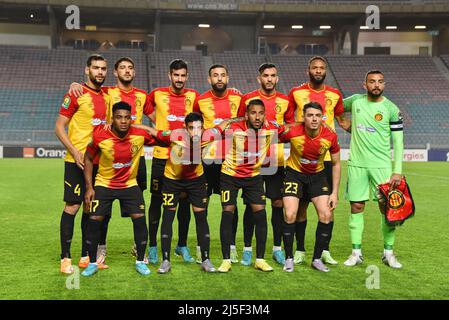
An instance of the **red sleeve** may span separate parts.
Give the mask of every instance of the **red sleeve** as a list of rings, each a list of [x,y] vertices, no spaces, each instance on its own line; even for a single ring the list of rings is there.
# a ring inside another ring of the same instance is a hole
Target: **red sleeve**
[[[154,98],[155,100],[154,94],[154,90],[147,95],[146,103],[144,108],[145,110],[145,114],[149,115],[153,113],[155,110],[154,106],[155,104]]]
[[[66,94],[60,108],[59,114],[64,116],[70,119],[73,115],[78,110],[79,106],[77,102],[77,98],[67,93]]]
[[[193,112],[196,112],[201,114],[201,112],[198,101],[199,101],[199,94],[196,94],[193,106]]]
[[[143,110],[143,113],[149,117],[154,111],[154,107],[152,102],[151,101],[149,97],[149,95],[147,95],[146,98]]]
[[[293,126],[287,129],[286,130],[284,126],[281,126],[285,129],[279,134],[279,141],[284,143],[288,143],[292,137],[292,131],[294,131],[295,127]]]
[[[339,98],[337,103],[334,109],[334,116],[339,116],[344,113],[344,108],[343,99],[342,95],[340,91],[338,91]]]
[[[243,96],[242,99],[241,99],[237,115],[237,117],[244,117],[246,112],[246,106],[245,102],[246,100]]]
[[[158,130],[156,138],[159,142],[165,146],[170,146],[171,142],[171,135],[172,131],[167,130],[169,131]]]
[[[331,146],[329,150],[331,154],[334,154],[339,152],[340,150],[340,146],[338,142],[338,139],[337,134],[333,133],[332,138],[332,142]]]
[[[148,131],[142,130],[145,132],[143,133],[144,139],[144,145],[151,146],[156,144],[156,141],[152,135],[147,132]]]
[[[203,144],[204,143],[210,142],[216,140],[220,140],[222,136],[223,132],[223,131],[219,126],[215,126],[215,127],[208,129],[204,131],[201,138]]]
[[[295,104],[289,97],[289,101],[286,113],[284,115],[284,122],[287,123],[291,123],[295,122]]]

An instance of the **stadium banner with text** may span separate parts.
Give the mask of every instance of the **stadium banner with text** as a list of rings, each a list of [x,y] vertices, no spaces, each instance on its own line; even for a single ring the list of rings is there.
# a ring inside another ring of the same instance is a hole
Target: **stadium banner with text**
[[[64,158],[66,154],[65,148],[61,147],[17,147],[3,146],[3,157],[6,158]]]
[[[405,149],[403,155],[403,161],[406,162],[427,162],[428,160],[428,150],[424,149]],[[392,158],[393,160],[393,149],[391,153]]]
[[[448,162],[449,160],[449,149],[431,149],[429,150],[428,151],[428,161],[441,161]]]

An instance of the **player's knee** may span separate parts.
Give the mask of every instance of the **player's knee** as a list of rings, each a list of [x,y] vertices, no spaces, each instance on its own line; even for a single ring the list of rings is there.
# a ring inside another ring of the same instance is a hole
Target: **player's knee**
[[[223,206],[223,211],[230,212],[234,213],[236,206],[234,205],[226,205],[228,206]]]
[[[91,220],[98,221],[102,222],[104,220],[104,216],[98,216],[92,215],[88,218]]]
[[[81,206],[81,204],[79,203],[66,203],[65,206],[64,211],[69,214],[72,215],[76,215]]]
[[[282,199],[273,199],[272,202],[272,206],[277,208],[281,208],[283,207],[283,203]]]
[[[363,212],[365,207],[365,203],[363,202],[351,202],[351,212],[354,213],[358,213]]]
[[[329,210],[325,210],[320,212],[319,213],[319,221],[325,224],[329,224],[333,219],[333,215],[331,211]]]
[[[137,214],[130,214],[131,219],[133,220],[138,219],[145,216],[143,215],[145,214],[139,213],[135,213]]]
[[[291,210],[284,210],[284,221],[289,224],[291,224],[295,223],[296,219],[296,212],[295,212]]]

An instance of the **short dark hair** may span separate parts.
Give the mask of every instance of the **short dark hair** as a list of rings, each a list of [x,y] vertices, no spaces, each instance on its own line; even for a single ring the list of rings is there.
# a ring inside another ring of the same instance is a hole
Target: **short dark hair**
[[[307,109],[313,108],[319,110],[323,113],[323,109],[320,103],[316,102],[310,102],[306,104],[305,104],[303,108],[303,114],[305,114]]]
[[[98,54],[93,54],[88,57],[86,64],[87,67],[90,67],[92,63],[92,61],[103,61],[107,62],[107,61],[102,55]]]
[[[184,121],[186,126],[187,126],[188,123],[196,121],[201,121],[201,123],[205,123],[204,122],[202,115],[196,112],[191,112],[186,116]]]
[[[258,69],[260,75],[261,73],[262,75],[262,73],[265,69],[272,68],[276,68],[277,70],[277,66],[275,64],[271,63],[264,63],[260,65]]]
[[[181,59],[175,59],[171,61],[169,65],[169,68],[170,74],[173,70],[177,70],[184,69],[188,70],[188,67],[187,62]]]
[[[216,68],[223,68],[225,69],[227,74],[229,74],[228,69],[225,65],[221,64],[214,64],[210,66],[208,72],[209,76],[211,75],[211,71]]]
[[[246,107],[246,111],[248,111],[251,106],[256,105],[260,105],[264,107],[265,110],[265,107],[264,102],[260,99],[254,99],[252,100],[248,103]]]
[[[120,58],[116,61],[114,66],[115,70],[117,70],[119,65],[120,65],[120,63],[125,61],[131,63],[134,68],[134,64],[135,65],[133,60],[129,57],[122,57]]]
[[[372,74],[380,74],[384,75],[382,71],[378,70],[371,70],[367,72],[365,76],[365,82],[366,82],[369,75]]]
[[[319,60],[323,61],[326,65],[327,67],[327,61],[324,57],[320,56],[313,56],[313,57],[309,59],[308,64],[309,69],[313,61],[318,60]]]
[[[115,103],[112,108],[113,115],[117,110],[127,110],[131,112],[131,107],[127,102],[121,101],[116,103]]]

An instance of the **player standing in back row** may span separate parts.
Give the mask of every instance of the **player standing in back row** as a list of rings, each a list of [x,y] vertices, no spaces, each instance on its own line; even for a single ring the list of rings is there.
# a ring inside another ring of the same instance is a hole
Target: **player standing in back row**
[[[389,180],[392,188],[398,187],[401,179],[403,152],[403,121],[399,108],[392,102],[382,95],[385,87],[384,75],[381,71],[373,70],[366,74],[364,85],[367,94],[356,94],[343,100],[345,111],[351,112],[352,116],[350,155],[348,162],[348,178],[346,196],[351,205],[351,211],[349,223],[352,245],[352,254],[345,262],[345,266],[354,266],[363,262],[361,247],[362,243],[362,235],[364,227],[364,214],[365,202],[371,198],[376,200],[377,186]],[[384,250],[382,261],[392,268],[403,268],[392,251],[395,239],[395,227],[388,225],[385,218],[384,205],[378,204],[381,212],[381,228],[384,240]],[[394,165],[392,169],[390,150],[390,141],[392,137],[394,148]]]
[[[303,109],[304,105],[310,102],[317,102],[323,107],[323,121],[335,131],[335,118],[342,129],[349,131],[350,124],[344,116],[344,110],[342,96],[339,90],[324,84],[327,68],[327,61],[322,56],[314,56],[309,60],[307,72],[310,81],[296,88],[292,88],[289,94],[290,101],[295,104],[296,114],[296,121],[303,121]],[[300,204],[295,228],[297,245],[294,261],[297,264],[303,263],[305,259],[305,246],[304,242],[307,223],[307,208],[311,199],[304,199]],[[332,167],[331,156],[327,152],[324,162],[324,168],[330,190],[332,193]],[[322,262],[334,265],[338,263],[331,257],[328,246],[323,251]],[[332,237],[333,223],[333,219],[330,223],[330,238]]]
[[[284,143],[279,143],[271,145],[270,154],[262,167],[261,174],[264,180],[266,196],[271,199],[272,214],[271,221],[273,233],[273,259],[279,264],[284,265],[285,261],[285,256],[281,246],[282,242],[283,210],[282,195],[283,183],[285,175],[284,168]],[[261,88],[243,95],[239,110],[239,117],[245,116],[246,106],[251,100],[258,99],[262,100],[265,106],[266,121],[274,121],[280,125],[294,122],[294,105],[290,103],[288,97],[276,90],[276,86],[279,80],[276,64],[268,63],[264,63],[258,68],[259,74],[257,78]],[[250,266],[252,258],[252,238],[254,229],[253,214],[251,208],[247,204],[243,218],[244,222],[243,228],[244,232],[244,249],[241,264]]]
[[[197,100],[199,93],[192,89],[184,88],[188,77],[188,67],[186,62],[180,59],[176,59],[171,62],[169,66],[169,74],[170,86],[155,89],[149,93],[149,101],[153,107],[150,117],[155,125],[156,130],[173,130],[182,128],[184,125],[185,116],[194,111],[198,111],[197,106]],[[155,264],[158,262],[157,246],[157,233],[161,216],[162,204],[162,194],[164,171],[167,160],[169,156],[167,147],[155,146],[153,154],[150,192],[152,193],[149,211],[149,238],[148,259],[150,263]],[[190,205],[185,198],[181,198],[179,202],[179,206],[177,215],[178,219],[178,244],[175,250],[175,254],[181,255],[186,262],[195,262],[195,259],[191,257],[187,244],[187,239],[190,220]]]

